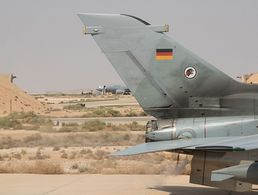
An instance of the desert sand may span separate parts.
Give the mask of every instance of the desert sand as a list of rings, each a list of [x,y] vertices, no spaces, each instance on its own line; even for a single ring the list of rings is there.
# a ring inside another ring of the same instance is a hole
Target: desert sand
[[[11,82],[10,75],[0,75],[0,116],[3,115],[9,114],[12,112],[20,112],[25,111],[23,112],[33,111],[36,113],[40,113],[44,112],[47,108],[47,106],[38,101],[31,96],[26,93],[18,87],[13,83]]]

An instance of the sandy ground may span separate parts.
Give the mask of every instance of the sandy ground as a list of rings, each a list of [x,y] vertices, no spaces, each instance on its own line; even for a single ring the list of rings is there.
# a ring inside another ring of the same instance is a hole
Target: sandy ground
[[[69,195],[73,194],[80,195],[219,195],[228,195],[227,191],[187,183],[190,177],[186,176],[177,176],[143,175],[66,175],[44,175],[14,174],[0,174],[0,194],[7,195]],[[257,195],[257,192],[251,192],[247,193],[234,193],[232,194],[253,195]]]
[[[108,96],[106,97],[101,97],[83,98],[79,99],[75,97],[74,98],[70,97],[71,98],[65,97],[66,98],[58,97],[49,97],[45,99],[37,99],[40,101],[45,104],[46,104],[51,107],[51,109],[45,112],[44,115],[53,118],[64,118],[62,117],[69,118],[84,117],[86,113],[88,113],[90,109],[95,109],[101,107],[106,107],[118,111],[122,114],[126,115],[132,112],[140,114],[144,111],[142,109],[139,105],[136,100],[133,96],[121,96],[115,97],[119,99],[110,98],[112,99],[111,101]],[[72,109],[63,109],[65,105],[66,106],[76,105],[79,104],[84,104],[85,108],[81,110],[79,109],[74,110]],[[72,101],[72,103],[67,103],[65,102],[70,102],[68,101]],[[62,101],[60,100],[65,100],[67,101]],[[84,101],[88,100],[88,102]]]
[[[139,105],[135,98],[132,96],[119,96],[119,99],[115,100],[108,100],[109,97],[108,96],[105,98],[99,98],[101,97],[93,98],[71,98],[53,97],[46,97],[42,100],[41,98],[40,101],[51,104],[51,107],[58,109],[62,109],[65,106],[73,104],[81,103],[80,100],[85,100],[90,99],[88,100],[95,99],[97,100],[100,99],[103,101],[84,102],[86,108],[92,108],[102,106],[127,106],[125,105],[132,106],[137,106]],[[66,103],[70,101],[78,101],[74,103]]]

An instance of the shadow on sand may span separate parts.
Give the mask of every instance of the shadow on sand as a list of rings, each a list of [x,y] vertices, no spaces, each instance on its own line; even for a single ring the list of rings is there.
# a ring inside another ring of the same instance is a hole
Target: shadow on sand
[[[254,191],[250,192],[241,192],[243,193],[237,192],[231,192],[219,189],[211,188],[194,187],[180,186],[156,186],[148,188],[171,193],[168,195],[258,195],[258,191],[256,188]]]

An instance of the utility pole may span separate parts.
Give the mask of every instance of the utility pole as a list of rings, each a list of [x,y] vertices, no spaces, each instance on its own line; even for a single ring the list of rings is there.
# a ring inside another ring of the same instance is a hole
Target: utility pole
[[[10,99],[10,115],[12,112],[12,99]]]

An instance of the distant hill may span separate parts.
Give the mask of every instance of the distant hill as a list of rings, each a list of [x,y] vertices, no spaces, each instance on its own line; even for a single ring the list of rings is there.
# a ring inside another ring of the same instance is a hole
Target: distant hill
[[[253,73],[251,74],[250,74],[246,80],[247,83],[254,83],[258,84],[258,73]]]
[[[47,108],[47,106],[42,104],[33,97],[27,94],[19,88],[14,84],[11,81],[12,78],[11,75],[0,75],[0,115],[5,115],[10,113],[11,112],[19,112],[23,111],[25,112],[32,111],[39,114],[44,112]]]

